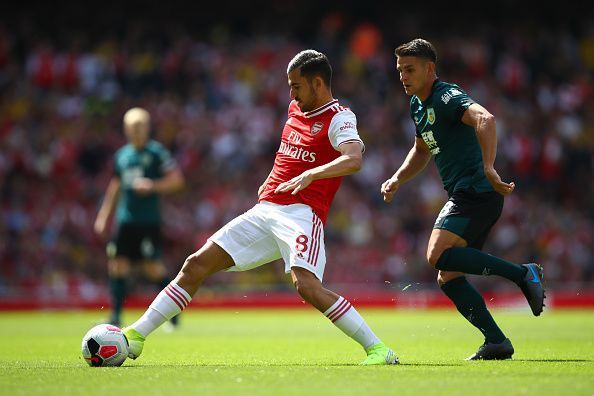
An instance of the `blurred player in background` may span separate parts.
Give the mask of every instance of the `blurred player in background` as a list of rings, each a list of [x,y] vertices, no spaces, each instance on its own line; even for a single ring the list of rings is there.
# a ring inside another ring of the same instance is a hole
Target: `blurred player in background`
[[[393,176],[382,184],[381,191],[386,202],[390,202],[401,185],[416,176],[427,164],[433,156],[449,198],[437,218],[428,244],[427,261],[439,271],[437,280],[442,290],[453,302],[463,316],[483,333],[486,342],[468,360],[510,359],[514,351],[513,346],[494,321],[481,295],[466,279],[464,274],[487,275],[499,275],[512,281],[520,287],[526,297],[534,315],[539,316],[543,309],[544,293],[542,268],[536,264],[515,264],[482,252],[487,235],[500,216],[505,196],[513,192],[516,184],[503,182],[494,167],[497,145],[495,119],[487,110],[473,100],[457,85],[439,81],[436,72],[436,52],[432,44],[425,40],[416,39],[395,49],[398,71],[406,94],[411,96],[410,111],[416,127],[416,137],[414,145],[403,163]]]
[[[108,268],[112,306],[110,323],[120,326],[122,306],[127,292],[127,279],[131,271],[131,263],[141,263],[144,273],[149,280],[158,284],[161,288],[166,286],[169,281],[166,269],[161,260],[162,249],[161,218],[159,203],[159,195],[179,191],[183,186],[185,180],[168,150],[155,140],[150,139],[150,114],[142,108],[132,108],[125,113],[123,121],[125,133],[128,143],[115,153],[114,163],[115,173],[108,185],[104,200],[98,213],[94,226],[96,233],[102,236],[106,235],[108,221],[114,210],[117,227],[115,238],[106,246],[109,259]],[[172,318],[172,324],[177,325],[177,318]]]
[[[322,286],[322,279],[326,263],[323,228],[329,208],[343,176],[353,174],[361,168],[364,147],[358,133],[355,115],[333,98],[331,91],[332,70],[326,56],[313,50],[299,52],[290,62],[287,70],[291,101],[288,110],[288,119],[282,132],[280,145],[270,174],[258,190],[258,203],[251,209],[228,223],[211,237],[202,248],[187,258],[177,277],[156,298],[142,317],[124,331],[130,343],[130,358],[137,358],[142,351],[145,338],[158,327],[187,306],[205,278],[222,270],[242,271],[251,269],[282,258],[285,264],[285,271],[291,275],[294,286],[302,298],[321,312],[342,331],[361,345],[368,355],[361,365],[382,365],[398,363],[398,359],[390,348],[380,341],[349,301]]]

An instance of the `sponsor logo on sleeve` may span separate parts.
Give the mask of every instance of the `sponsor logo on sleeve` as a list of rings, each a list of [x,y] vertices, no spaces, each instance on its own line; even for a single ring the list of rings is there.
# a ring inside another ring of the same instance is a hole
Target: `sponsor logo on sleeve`
[[[460,95],[462,95],[462,92],[459,90],[455,88],[451,88],[445,93],[441,96],[441,100],[442,100],[444,104],[448,104],[449,101],[454,97]]]
[[[345,121],[341,127],[340,126],[339,130],[342,131],[346,129],[351,129],[355,130],[356,128],[354,123],[349,121]]]

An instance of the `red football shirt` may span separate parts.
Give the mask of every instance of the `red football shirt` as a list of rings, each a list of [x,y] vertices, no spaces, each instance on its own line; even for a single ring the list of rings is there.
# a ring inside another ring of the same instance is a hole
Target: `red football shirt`
[[[351,141],[359,141],[363,145],[357,131],[356,118],[353,112],[349,109],[340,105],[337,100],[333,100],[319,108],[303,114],[295,101],[291,102],[288,109],[288,119],[282,132],[281,143],[276,155],[274,165],[266,186],[260,196],[259,201],[266,201],[285,205],[298,203],[308,204],[325,224],[329,208],[340,185],[342,177],[329,178],[316,180],[295,195],[290,191],[285,193],[273,193],[278,185],[299,175],[305,171],[330,162],[337,158],[341,155],[337,148],[340,144]]]

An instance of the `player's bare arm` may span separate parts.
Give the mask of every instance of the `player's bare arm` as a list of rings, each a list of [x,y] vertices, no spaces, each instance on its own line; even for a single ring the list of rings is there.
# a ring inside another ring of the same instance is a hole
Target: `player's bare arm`
[[[97,234],[102,236],[106,234],[105,233],[107,228],[107,223],[115,207],[117,199],[120,189],[120,181],[117,177],[113,177],[110,181],[103,201],[94,224],[94,229]]]
[[[423,139],[416,137],[414,146],[409,152],[402,165],[395,173],[392,177],[384,182],[381,187],[381,191],[384,201],[388,203],[391,202],[396,192],[401,184],[413,178],[424,169],[430,160],[432,155],[428,146],[423,140]]]
[[[145,195],[152,193],[163,194],[172,193],[181,190],[184,185],[184,179],[180,170],[176,168],[167,172],[163,177],[159,179],[139,178],[135,179],[132,186],[135,192]]]
[[[494,116],[479,104],[473,103],[465,112],[462,118],[462,122],[474,128],[481,148],[485,175],[492,186],[497,192],[503,195],[507,195],[514,191],[515,186],[515,182],[507,183],[503,182],[494,167],[497,149],[497,143],[496,124]]]
[[[361,143],[357,141],[342,143],[338,148],[341,154],[338,158],[328,163],[306,171],[286,182],[282,183],[275,188],[275,193],[282,193],[292,191],[291,194],[294,195],[305,188],[315,180],[349,175],[355,173],[360,170],[362,163],[362,147]]]

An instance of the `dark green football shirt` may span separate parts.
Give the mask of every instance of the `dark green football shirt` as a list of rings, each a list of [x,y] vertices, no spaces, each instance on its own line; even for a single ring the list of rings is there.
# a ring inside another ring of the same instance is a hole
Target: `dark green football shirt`
[[[463,123],[461,119],[466,109],[475,102],[457,85],[435,80],[430,96],[423,102],[415,95],[411,96],[410,106],[411,116],[416,126],[416,136],[423,139],[428,146],[432,153],[445,189],[450,197],[457,190],[473,187],[477,192],[494,191],[484,174],[481,149],[474,128]]]
[[[132,184],[135,179],[141,177],[152,179],[159,179],[168,171],[175,168],[176,164],[169,152],[163,145],[153,140],[149,140],[143,148],[138,150],[132,144],[127,144],[117,151],[114,158],[115,162],[114,166],[116,175],[120,180],[121,185],[116,214],[116,220],[118,224],[126,223],[139,224],[158,224],[161,220],[158,194],[154,193],[146,195],[137,194],[132,188]]]

